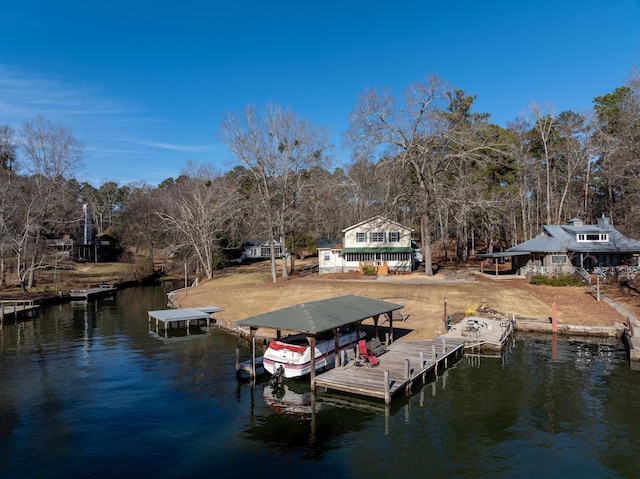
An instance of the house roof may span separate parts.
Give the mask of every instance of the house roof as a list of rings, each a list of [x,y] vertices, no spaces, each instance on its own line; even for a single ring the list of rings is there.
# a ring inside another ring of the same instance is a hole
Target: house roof
[[[315,334],[349,324],[355,323],[371,317],[381,315],[401,308],[404,306],[384,301],[353,295],[346,295],[333,298],[305,303],[237,321],[236,325],[295,331],[307,334]]]
[[[207,307],[175,309],[165,310],[148,311],[148,315],[153,318],[164,323],[167,323],[175,321],[180,321],[200,319],[208,319],[212,313],[223,311],[219,308],[214,306],[207,306]]]
[[[411,228],[396,222],[388,219],[380,215],[377,215],[373,217],[344,229],[341,231],[345,232],[350,230],[375,221],[387,223],[394,225],[400,228],[406,229],[413,232],[414,230]]]
[[[609,253],[626,254],[640,253],[640,241],[629,238],[625,236],[612,226],[607,224],[603,227],[596,225],[544,225],[540,234],[536,237],[508,249],[507,252],[519,252],[542,253],[561,252],[596,253],[605,254]],[[608,234],[609,242],[592,241],[586,242],[577,242],[577,234],[604,234]]]
[[[250,240],[245,242],[243,246],[246,248],[247,247],[253,247],[268,246],[269,244],[269,240]],[[274,239],[274,245],[280,245],[280,241]]]
[[[342,238],[320,238],[316,240],[316,249],[330,249],[334,248],[342,243]]]

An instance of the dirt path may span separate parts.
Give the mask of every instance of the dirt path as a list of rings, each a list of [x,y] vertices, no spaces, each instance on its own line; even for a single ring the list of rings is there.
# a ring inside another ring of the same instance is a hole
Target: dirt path
[[[488,308],[510,316],[547,320],[551,315],[552,303],[556,302],[558,323],[594,326],[609,326],[624,322],[626,318],[604,301],[597,302],[589,287],[555,287],[531,285],[524,279],[497,279],[462,268],[445,270],[432,277],[417,273],[380,279],[368,279],[358,275],[329,277],[325,276],[295,276],[274,285],[260,270],[242,274],[231,274],[202,283],[189,291],[187,298],[180,292],[178,299],[181,306],[188,307],[213,305],[224,309],[218,316],[228,322],[302,303],[348,294],[384,299],[404,304],[405,321],[393,323],[398,336],[408,339],[430,339],[444,332],[445,302],[446,298],[446,314],[452,318],[464,316],[465,310],[474,310],[484,302]],[[633,314],[640,313],[637,296],[627,295],[613,285],[610,290]]]

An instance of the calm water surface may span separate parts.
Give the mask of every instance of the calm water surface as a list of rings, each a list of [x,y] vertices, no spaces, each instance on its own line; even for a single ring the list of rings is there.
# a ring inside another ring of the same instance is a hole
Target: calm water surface
[[[0,478],[59,477],[290,477],[373,478],[400,477],[495,478],[638,477],[640,473],[640,372],[630,371],[622,345],[590,343],[519,337],[503,358],[464,358],[442,376],[394,402],[387,414],[379,402],[333,394],[319,394],[313,406],[307,385],[293,382],[275,394],[264,381],[253,387],[236,381],[234,371],[237,337],[218,331],[206,336],[160,340],[149,335],[147,310],[165,309],[166,291],[160,287],[123,290],[112,299],[45,308],[35,320],[6,325],[0,336]]]

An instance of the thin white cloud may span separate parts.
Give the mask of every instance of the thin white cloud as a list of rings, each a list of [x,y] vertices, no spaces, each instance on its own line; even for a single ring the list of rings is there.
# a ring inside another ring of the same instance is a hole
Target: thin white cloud
[[[142,140],[134,141],[141,145],[147,146],[155,148],[164,149],[183,152],[190,153],[204,153],[209,152],[214,150],[213,145],[183,145],[160,142]]]
[[[44,75],[28,72],[19,67],[0,63],[0,124],[8,124],[17,128],[25,121],[41,114],[54,122],[60,122],[69,127],[78,140],[83,143],[86,154],[84,176],[96,183],[109,178],[125,183],[144,181],[151,183],[157,183],[169,177],[177,176],[185,160],[209,161],[212,156],[224,153],[224,148],[217,143],[181,143],[171,137],[179,135],[171,124],[171,119],[156,116],[133,103],[129,103],[110,98],[103,85],[65,81],[53,75]]]
[[[36,115],[42,115],[68,123],[73,123],[73,117],[92,115],[96,116],[135,114],[137,110],[130,105],[108,99],[101,98],[101,87],[96,84],[90,85],[66,82],[52,75],[46,76],[27,72],[18,67],[0,63],[0,99],[0,120],[6,123],[18,124]]]

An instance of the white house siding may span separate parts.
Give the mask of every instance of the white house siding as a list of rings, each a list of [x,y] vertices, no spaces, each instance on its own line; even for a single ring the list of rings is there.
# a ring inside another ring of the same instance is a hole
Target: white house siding
[[[251,246],[253,247],[248,247],[245,249],[245,253],[244,253],[247,258],[253,259],[261,257],[261,250],[260,246]]]
[[[357,224],[343,230],[344,237],[342,250],[324,248],[318,249],[320,274],[339,272],[359,271],[361,263],[365,262],[379,266],[386,264],[390,271],[411,271],[414,251],[412,247],[411,236],[413,230],[383,217],[378,216]]]
[[[319,270],[319,274],[339,273],[344,271],[343,257],[339,250],[323,249],[319,249],[318,252]]]

